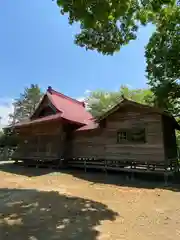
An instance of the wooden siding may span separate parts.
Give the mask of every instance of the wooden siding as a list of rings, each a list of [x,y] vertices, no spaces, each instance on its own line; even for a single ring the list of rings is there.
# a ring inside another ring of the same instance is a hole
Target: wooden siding
[[[165,158],[167,159],[167,163],[169,159],[176,159],[177,157],[177,147],[176,140],[175,129],[173,125],[172,121],[170,121],[170,119],[165,116],[162,117],[163,129],[164,144],[165,154]]]
[[[102,135],[102,131],[98,130],[91,130],[86,132],[86,131],[79,132],[75,132],[74,136],[73,145],[73,157],[77,157],[98,158],[104,158],[104,149],[105,145],[104,144],[104,140]]]
[[[50,124],[38,125],[30,128],[24,129],[19,133],[21,137],[22,140],[13,156],[13,158],[21,160],[31,159],[38,160],[48,160],[59,159],[63,157],[63,149],[64,135],[62,127],[62,125],[54,123],[55,124]]]
[[[160,161],[164,161],[164,150],[163,141],[162,122],[161,115],[156,113],[149,113],[144,110],[132,108],[128,108],[116,112],[107,118],[106,123],[106,127],[100,130],[95,130],[84,133],[76,133],[74,140],[74,157],[91,157],[109,159],[120,160],[124,161],[128,160],[137,161],[149,161],[153,162]],[[129,143],[123,144],[117,143],[117,131],[120,129],[130,129],[134,127],[144,127],[146,132],[146,143]]]

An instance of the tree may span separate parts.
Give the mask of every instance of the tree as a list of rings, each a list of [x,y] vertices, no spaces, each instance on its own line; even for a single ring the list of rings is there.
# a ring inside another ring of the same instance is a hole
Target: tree
[[[132,40],[136,39],[138,31],[138,27],[141,25],[145,25],[150,22],[156,26],[156,31],[152,36],[146,49],[147,68],[149,83],[152,88],[153,93],[157,96],[156,100],[156,104],[172,112],[173,109],[180,103],[175,101],[180,95],[180,88],[178,82],[180,74],[180,24],[180,0],[75,0],[57,0],[57,3],[61,10],[61,14],[68,14],[69,18],[69,23],[72,24],[76,22],[80,23],[80,33],[75,36],[75,43],[87,49],[96,50],[104,54],[112,54],[120,50],[121,47],[127,44]]]
[[[160,19],[159,15],[162,11],[170,6],[174,6],[176,0],[75,0],[57,0],[57,3],[60,8],[62,14],[68,14],[69,18],[69,23],[72,24],[76,22],[80,23],[81,32],[75,36],[75,43],[87,49],[95,49],[100,52],[104,54],[112,54],[115,52],[120,50],[121,46],[128,44],[130,40],[136,39],[138,28],[140,24],[146,25],[149,21],[150,22],[156,23],[157,19]]]
[[[95,91],[90,93],[90,94],[86,100],[88,109],[92,114],[93,116],[97,117],[101,115],[118,103],[122,100],[122,96],[128,99],[133,100],[140,103],[152,105],[154,97],[152,93],[149,89],[129,89],[129,88],[125,86],[121,86],[119,90],[120,91],[112,92],[108,92],[100,90]]]
[[[93,116],[97,117],[104,113],[110,108],[121,100],[121,96],[120,96],[119,92],[106,92],[102,90],[96,90],[98,91],[91,92],[88,98],[86,99],[87,107],[92,114]]]
[[[37,84],[31,84],[30,87],[26,87],[23,92],[18,99],[15,100],[14,105],[14,113],[10,115],[11,122],[14,123],[24,120],[25,120],[31,116],[35,110],[42,97],[42,93],[41,90]]]
[[[165,9],[160,13],[156,30],[153,34],[146,48],[147,74],[148,72],[148,82],[150,86],[156,97],[156,101],[158,105],[162,108],[169,110],[172,114],[177,115],[179,111],[180,97],[180,86],[179,82],[180,76],[180,26],[180,8],[178,4],[176,5]]]
[[[14,106],[14,113],[10,115],[11,124],[13,125],[17,122],[25,120],[29,118],[34,112],[42,96],[42,92],[37,84],[31,84],[30,87],[26,87],[23,92],[18,99],[15,100],[13,104]],[[13,147],[17,146],[19,139],[18,141],[18,136],[14,130],[12,125],[7,128],[4,128],[0,137],[0,147],[8,147],[6,148],[10,149]]]
[[[0,148],[5,147],[9,148],[16,147],[18,143],[18,136],[14,130],[12,129],[14,128],[5,128],[0,134]]]
[[[136,39],[138,31],[138,27],[141,25],[145,25],[150,22],[155,25],[156,29],[149,42],[146,48],[147,69],[148,75],[148,82],[151,87],[151,89],[156,97],[155,101],[158,106],[167,110],[176,115],[179,107],[180,89],[179,83],[180,69],[180,24],[180,0],[75,0],[57,0],[57,3],[60,8],[62,14],[68,14],[69,18],[69,23],[72,24],[76,22],[80,23],[80,33],[75,36],[75,43],[87,49],[96,50],[101,53],[106,54],[112,54],[120,50],[121,47],[127,44],[132,40]]]

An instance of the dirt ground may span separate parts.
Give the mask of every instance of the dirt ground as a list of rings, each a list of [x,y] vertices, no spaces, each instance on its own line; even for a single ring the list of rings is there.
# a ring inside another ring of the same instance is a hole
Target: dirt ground
[[[0,240],[57,240],[61,239],[90,240],[117,240],[121,239],[126,240],[147,240],[151,239],[158,240],[180,240],[180,191],[178,186],[168,186],[164,187],[163,183],[147,182],[136,180],[132,181],[123,179],[118,175],[106,175],[102,173],[85,173],[81,171],[55,172],[45,169],[26,168],[10,164],[0,164]]]

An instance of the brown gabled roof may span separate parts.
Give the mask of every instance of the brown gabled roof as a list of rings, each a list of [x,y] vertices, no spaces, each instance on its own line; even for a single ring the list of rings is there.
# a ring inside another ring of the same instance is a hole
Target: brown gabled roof
[[[171,118],[171,119],[174,123],[175,128],[179,130],[180,130],[180,126],[174,117],[169,113],[168,112],[156,107],[143,104],[135,102],[136,101],[129,100],[124,98],[121,102],[112,107],[112,108],[102,115],[95,121],[100,122],[105,119],[116,111],[122,107],[129,105],[145,109],[147,109],[152,112],[167,116],[167,117]]]

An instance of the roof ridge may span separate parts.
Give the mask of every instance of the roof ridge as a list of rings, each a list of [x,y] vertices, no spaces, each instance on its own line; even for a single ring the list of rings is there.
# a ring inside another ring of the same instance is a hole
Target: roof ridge
[[[165,111],[161,109],[156,107],[157,106],[152,106],[147,104],[141,103],[135,101],[130,99],[125,98],[123,99],[118,103],[113,106],[107,111],[100,116],[97,120],[97,121],[101,121],[118,108],[122,106],[124,104],[130,103],[131,104],[137,105],[143,107],[148,108],[160,113],[160,114],[164,114],[165,112]]]
[[[85,107],[85,105],[83,101],[82,102],[70,97],[55,90],[50,87],[48,87],[47,92],[51,94],[57,94],[55,95],[60,96],[74,102],[82,106],[83,107]]]

